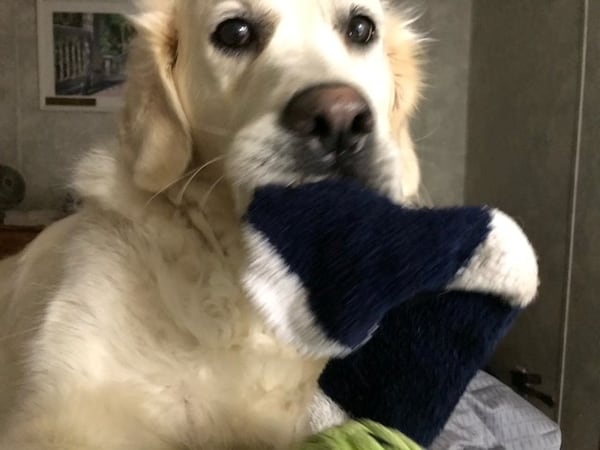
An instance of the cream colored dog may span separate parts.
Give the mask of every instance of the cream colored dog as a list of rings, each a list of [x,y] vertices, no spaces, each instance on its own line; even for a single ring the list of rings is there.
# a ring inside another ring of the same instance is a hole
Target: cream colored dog
[[[145,3],[133,18],[139,34],[131,50],[129,80],[119,142],[111,151],[94,151],[79,164],[74,183],[84,200],[83,210],[46,230],[23,254],[0,262],[0,444],[1,450],[287,449],[311,432],[309,408],[317,392],[317,380],[325,362],[303,356],[279,342],[247,300],[238,281],[245,262],[239,233],[240,218],[255,186],[272,182],[290,184],[336,176],[352,177],[399,200],[414,196],[420,178],[406,123],[416,103],[419,88],[418,41],[403,16],[381,0],[159,0]]]

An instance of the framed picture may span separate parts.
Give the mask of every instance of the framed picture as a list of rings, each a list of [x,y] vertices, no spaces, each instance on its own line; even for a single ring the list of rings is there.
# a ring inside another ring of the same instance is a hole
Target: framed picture
[[[134,30],[124,17],[134,10],[130,0],[37,0],[40,100],[41,108],[47,110],[112,111],[121,107],[123,86],[129,45],[134,35]]]

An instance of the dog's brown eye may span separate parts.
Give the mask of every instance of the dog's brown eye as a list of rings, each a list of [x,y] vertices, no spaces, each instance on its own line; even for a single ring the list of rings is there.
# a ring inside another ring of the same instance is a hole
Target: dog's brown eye
[[[347,39],[353,44],[364,46],[368,45],[374,40],[376,33],[376,27],[373,21],[369,18],[363,15],[356,15],[350,19],[347,31]]]
[[[213,35],[213,41],[217,46],[228,50],[241,51],[251,46],[255,40],[254,32],[250,23],[243,19],[234,18],[226,20],[219,25]]]

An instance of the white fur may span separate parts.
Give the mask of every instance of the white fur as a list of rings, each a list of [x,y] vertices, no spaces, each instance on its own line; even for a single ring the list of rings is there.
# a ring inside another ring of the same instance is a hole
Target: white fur
[[[17,350],[3,356],[2,373],[18,358],[25,357],[26,371],[14,373],[5,385],[24,384],[14,413],[5,424],[3,449],[38,448],[87,448],[128,449],[163,448],[236,448],[246,441],[251,448],[285,448],[307,432],[308,422],[307,412],[323,362],[302,357],[277,339],[247,301],[239,285],[237,273],[241,260],[239,237],[232,218],[220,209],[229,200],[217,196],[201,211],[191,202],[184,212],[163,199],[122,210],[104,209],[89,205],[84,211],[44,233],[25,253],[16,269],[17,276],[28,276],[32,287],[23,282],[12,294],[13,306],[42,319],[33,321],[29,336],[11,327],[25,312],[3,314],[3,332],[9,325],[10,345],[21,346],[22,338],[33,337],[28,353],[20,356]],[[148,196],[110,171],[110,158],[96,159],[95,166],[102,165],[107,177],[89,190],[115,184],[122,197]],[[223,261],[198,231],[198,223],[206,213],[226,256]],[[27,261],[43,251],[40,247],[50,247],[55,271],[45,278],[37,277],[38,264]],[[34,290],[29,297],[20,296],[22,290]],[[22,300],[33,304],[16,304]]]
[[[454,281],[449,285],[449,289],[476,291],[496,294],[507,299],[511,305],[522,308],[528,305],[535,297],[539,283],[537,259],[534,251],[529,241],[522,230],[515,221],[500,211],[493,209],[489,235],[475,252],[468,265],[460,271]]]
[[[333,427],[342,425],[350,419],[349,415],[344,411],[329,397],[323,392],[319,390],[316,395],[313,402],[310,407],[310,428],[313,433],[318,433]]]
[[[21,254],[0,262],[0,450],[162,450],[287,449],[311,431],[309,410],[317,391],[317,380],[326,361],[301,354],[279,339],[244,293],[240,279],[245,262],[238,209],[256,185],[276,178],[287,183],[301,182],[288,174],[276,116],[296,91],[316,83],[335,81],[354,85],[368,98],[377,120],[377,152],[385,190],[397,198],[415,194],[419,177],[407,120],[414,109],[420,84],[417,41],[401,15],[384,9],[378,0],[146,0],[133,18],[139,35],[131,49],[129,77],[118,145],[91,153],[80,163],[74,184],[86,203],[81,212],[49,228]],[[261,54],[236,58],[223,56],[212,47],[209,36],[220,17],[229,14],[267,14],[275,23],[275,33]],[[372,11],[383,40],[366,53],[349,50],[334,23],[355,2]]]

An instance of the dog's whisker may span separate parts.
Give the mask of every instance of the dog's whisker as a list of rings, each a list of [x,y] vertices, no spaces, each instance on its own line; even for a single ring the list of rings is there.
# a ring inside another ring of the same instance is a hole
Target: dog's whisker
[[[417,195],[417,199],[419,203],[420,206],[431,207],[435,206],[431,195],[429,191],[426,187],[424,183],[422,183],[419,189],[419,193]]]
[[[196,168],[193,169],[185,173],[184,174],[173,181],[169,183],[164,187],[150,197],[150,199],[145,203],[144,208],[144,209],[148,207],[153,200],[154,200],[160,195],[176,184],[190,176],[198,169]]]
[[[417,138],[413,138],[413,142],[416,143],[421,142],[435,135],[439,129],[439,127],[436,127],[436,129],[433,129],[427,133]]]
[[[225,177],[223,174],[222,176],[217,179],[211,186],[207,191],[203,197],[202,204],[202,209],[204,209],[205,208],[211,194],[213,193],[217,186]]]
[[[195,125],[195,128],[203,132],[217,136],[227,137],[231,135],[233,132],[232,130],[220,127],[218,127],[210,125],[205,125],[199,124],[201,125]]]
[[[206,169],[210,166],[224,159],[226,157],[223,155],[218,157],[217,157],[210,160],[199,167],[193,172],[186,183],[185,183],[176,199],[176,204],[180,205],[183,200],[185,193],[191,184],[194,180],[202,171]]]
[[[4,336],[0,339],[0,343],[4,343],[13,339],[27,335],[35,332],[39,330],[40,330],[40,326],[37,326],[11,334]]]

